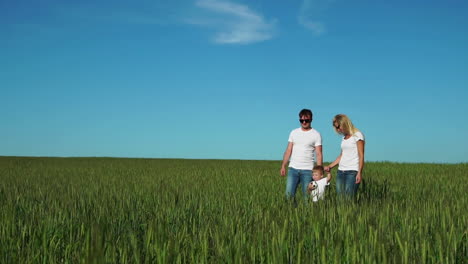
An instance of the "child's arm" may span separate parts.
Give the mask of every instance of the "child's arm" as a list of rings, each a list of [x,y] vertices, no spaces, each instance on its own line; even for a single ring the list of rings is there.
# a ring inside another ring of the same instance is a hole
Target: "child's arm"
[[[311,188],[311,184],[310,182],[307,186],[307,191],[308,195],[310,195],[312,190],[314,189]]]
[[[330,171],[328,172],[327,173],[327,178],[326,176],[327,180],[327,182],[328,184],[331,180],[332,176]]]

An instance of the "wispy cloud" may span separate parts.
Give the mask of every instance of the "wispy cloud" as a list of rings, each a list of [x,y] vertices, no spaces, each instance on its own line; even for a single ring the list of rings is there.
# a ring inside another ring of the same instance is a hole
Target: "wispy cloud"
[[[217,30],[217,31],[213,39],[215,43],[224,44],[247,44],[264,41],[273,38],[275,30],[275,21],[267,22],[263,16],[251,10],[248,6],[231,2],[224,0],[197,0],[194,5],[208,12],[208,17],[192,20],[188,23],[214,28]]]
[[[313,32],[316,36],[326,33],[326,27],[324,23],[318,19],[330,5],[334,0],[303,0],[298,17],[298,22],[303,26]]]
[[[326,31],[325,25],[321,22],[317,21],[313,21],[305,18],[303,17],[299,17],[299,23],[305,27],[310,30],[316,35],[321,35],[325,33]]]

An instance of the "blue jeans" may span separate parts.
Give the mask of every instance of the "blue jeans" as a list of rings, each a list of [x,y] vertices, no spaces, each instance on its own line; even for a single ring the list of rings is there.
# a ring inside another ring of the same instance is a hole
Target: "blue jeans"
[[[294,198],[296,193],[297,186],[301,183],[302,185],[302,190],[303,194],[307,199],[307,188],[308,184],[312,181],[312,170],[305,170],[295,169],[290,167],[288,171],[287,181],[286,188],[286,197],[289,198]]]
[[[360,185],[355,183],[357,174],[357,171],[350,170],[348,171],[344,171],[338,170],[337,176],[336,179],[336,191],[339,196],[343,195],[344,196],[350,197],[354,196],[357,192],[359,186]]]

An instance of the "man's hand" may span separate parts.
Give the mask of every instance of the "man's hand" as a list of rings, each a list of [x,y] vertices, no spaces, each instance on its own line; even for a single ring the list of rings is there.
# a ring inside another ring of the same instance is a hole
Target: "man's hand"
[[[284,166],[282,166],[280,171],[280,175],[283,176],[287,175],[286,174],[286,170]]]

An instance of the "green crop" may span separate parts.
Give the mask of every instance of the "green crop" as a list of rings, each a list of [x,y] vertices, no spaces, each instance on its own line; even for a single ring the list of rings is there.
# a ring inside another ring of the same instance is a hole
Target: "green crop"
[[[206,160],[87,158],[42,158],[0,157],[0,263],[430,263],[466,263],[468,256],[467,244],[468,164],[416,164],[381,162],[367,162],[357,200],[343,201],[336,198],[333,178],[324,201],[317,203],[304,202],[297,196],[299,203],[295,206],[284,199],[285,179],[278,175],[281,161]]]

